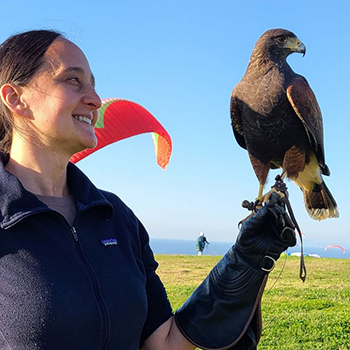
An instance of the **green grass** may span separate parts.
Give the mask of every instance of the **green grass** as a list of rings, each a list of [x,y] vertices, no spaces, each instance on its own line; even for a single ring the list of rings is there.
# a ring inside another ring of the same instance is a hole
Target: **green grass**
[[[282,256],[278,262],[275,269],[271,272],[262,301],[263,323],[263,331],[258,350],[325,350],[339,350],[350,349],[350,259],[305,258],[307,273],[305,284],[299,278],[299,258]],[[180,307],[195,288],[205,277],[221,257],[217,256],[155,255],[159,265],[158,272],[165,286],[174,311]]]

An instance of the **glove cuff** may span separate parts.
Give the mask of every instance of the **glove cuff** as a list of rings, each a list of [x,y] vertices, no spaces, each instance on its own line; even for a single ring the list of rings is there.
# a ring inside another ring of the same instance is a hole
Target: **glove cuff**
[[[206,350],[221,349],[247,349],[247,344],[257,343],[260,337],[261,330],[260,302],[266,283],[268,274],[260,269],[252,266],[236,252],[233,246],[213,269],[208,276],[175,314],[175,318],[178,328],[189,341],[198,347]]]

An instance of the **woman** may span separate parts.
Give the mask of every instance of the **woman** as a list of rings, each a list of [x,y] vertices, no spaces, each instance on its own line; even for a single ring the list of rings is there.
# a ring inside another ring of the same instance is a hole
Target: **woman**
[[[0,147],[2,154],[0,167],[0,349],[44,349],[87,350],[91,349],[150,350],[189,350],[198,345],[204,348],[253,348],[259,337],[259,302],[268,272],[282,251],[295,243],[293,225],[289,223],[279,195],[244,224],[236,243],[174,317],[163,286],[155,271],[157,267],[145,229],[129,208],[115,195],[96,188],[82,172],[68,161],[73,154],[96,145],[94,127],[101,101],[94,88],[94,78],[85,55],[77,46],[56,32],[43,30],[22,33],[9,38],[0,47],[0,76],[1,110]]]

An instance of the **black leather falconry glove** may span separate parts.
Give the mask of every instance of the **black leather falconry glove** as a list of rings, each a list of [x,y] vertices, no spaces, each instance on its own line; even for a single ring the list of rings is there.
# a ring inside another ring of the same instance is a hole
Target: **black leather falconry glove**
[[[183,334],[187,339],[199,348],[210,350],[215,349],[237,349],[248,350],[256,349],[261,333],[261,313],[260,302],[269,272],[273,269],[275,262],[283,251],[296,244],[294,226],[285,210],[284,201],[277,193],[272,193],[267,204],[262,207],[256,214],[242,224],[236,243],[224,256],[205,279],[175,314],[176,323]]]

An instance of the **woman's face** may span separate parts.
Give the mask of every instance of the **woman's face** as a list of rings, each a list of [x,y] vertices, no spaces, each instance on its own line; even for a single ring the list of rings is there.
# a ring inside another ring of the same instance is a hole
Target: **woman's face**
[[[55,152],[62,152],[70,156],[77,152],[87,148],[92,148],[96,146],[97,141],[93,127],[97,122],[98,109],[101,105],[101,101],[94,89],[94,79],[87,60],[84,54],[75,44],[64,38],[58,38],[51,44],[46,53],[44,62],[29,84],[22,88],[22,100],[29,112],[30,128],[41,145],[55,148]]]

